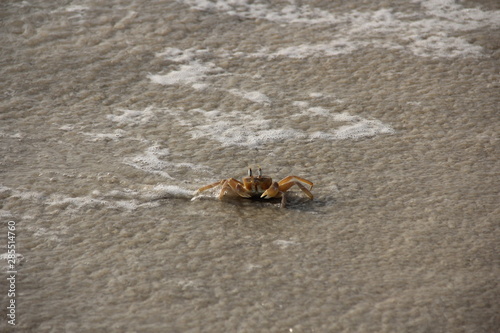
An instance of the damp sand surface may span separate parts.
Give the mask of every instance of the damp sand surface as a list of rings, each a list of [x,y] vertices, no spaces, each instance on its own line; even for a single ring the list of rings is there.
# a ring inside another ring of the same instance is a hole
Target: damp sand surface
[[[500,9],[496,1],[397,1],[389,5],[355,1],[346,3],[277,1],[106,1],[23,2],[1,3],[0,130],[0,203],[1,235],[0,331],[9,330],[7,303],[16,299],[16,330],[27,332],[494,332],[499,326],[499,155],[499,81]],[[314,182],[312,202],[296,186],[289,189],[287,209],[280,209],[278,200],[249,200],[228,196],[219,202],[217,187],[193,198],[196,188],[230,177],[241,179],[250,167],[259,167],[276,181],[293,174]],[[8,221],[16,222],[16,296],[8,296]]]

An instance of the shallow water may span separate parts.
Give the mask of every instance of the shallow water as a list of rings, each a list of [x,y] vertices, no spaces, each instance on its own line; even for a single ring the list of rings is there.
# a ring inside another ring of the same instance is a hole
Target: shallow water
[[[8,221],[16,221],[16,296],[8,296],[9,285],[2,281],[0,328],[12,329],[6,307],[13,298],[16,302],[16,329],[29,332],[135,332],[331,332],[342,331],[414,332],[493,332],[500,321],[498,314],[499,164],[498,81],[500,9],[495,1],[404,1],[385,6],[359,0],[337,5],[326,1],[307,2],[179,1],[85,1],[9,2],[1,3],[1,76],[0,125],[1,173],[2,269],[8,278]],[[312,202],[295,187],[290,190],[288,208],[280,210],[279,201],[255,201],[233,198],[217,201],[217,188],[192,200],[195,189],[227,177],[240,178],[257,165],[276,180],[295,174],[314,182]]]

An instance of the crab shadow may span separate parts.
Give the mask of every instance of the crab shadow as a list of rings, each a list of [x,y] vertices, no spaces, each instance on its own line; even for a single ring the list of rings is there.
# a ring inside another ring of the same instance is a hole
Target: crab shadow
[[[244,198],[237,196],[225,196],[222,200],[218,200],[216,197],[210,196],[197,197],[196,200],[213,200],[225,205],[231,205],[232,207],[239,208],[243,210],[250,209],[254,210],[259,209],[264,210],[271,209],[283,212],[289,211],[302,212],[308,212],[321,213],[321,207],[328,206],[334,204],[335,200],[331,198],[316,199],[312,200],[293,195],[288,195],[286,198],[286,203],[285,207],[282,207],[280,198],[262,198],[258,197]]]

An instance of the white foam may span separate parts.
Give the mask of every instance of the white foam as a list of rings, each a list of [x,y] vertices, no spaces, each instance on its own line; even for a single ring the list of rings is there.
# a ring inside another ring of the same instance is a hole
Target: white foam
[[[3,221],[12,219],[13,218],[13,214],[9,211],[8,211],[1,209],[0,210],[0,217]],[[1,185],[0,186],[0,193],[5,192],[9,192],[12,191],[8,188]]]
[[[65,8],[65,11],[70,12],[80,12],[85,11],[89,9],[89,7],[80,5],[70,5]]]
[[[164,85],[174,85],[181,84],[190,85],[197,89],[205,89],[206,85],[202,82],[210,75],[219,74],[225,71],[221,68],[217,67],[214,63],[200,60],[203,55],[208,53],[208,50],[201,49],[199,50],[192,48],[181,50],[177,48],[168,47],[163,52],[155,54],[158,56],[163,57],[168,60],[179,63],[177,70],[173,70],[166,74],[151,74],[147,76],[152,82]]]
[[[255,264],[249,263],[245,265],[245,270],[247,271],[260,270],[262,267],[262,265]]]
[[[16,191],[11,194],[12,197],[17,197],[21,199],[22,200],[36,201],[40,201],[43,200],[45,195],[42,193],[35,191]]]
[[[305,108],[309,106],[309,102],[305,101],[295,101],[291,103],[293,104],[291,105],[296,106],[301,108]]]
[[[74,130],[75,126],[75,125],[70,124],[66,124],[58,128],[61,130],[66,131],[70,131]]]
[[[326,11],[308,6],[296,6],[292,4],[284,6],[280,9],[275,9],[268,5],[260,2],[254,2],[250,3],[246,1],[238,0],[217,0],[213,1],[201,0],[183,0],[182,2],[186,3],[194,9],[201,10],[214,10],[227,12],[228,14],[247,18],[260,19],[265,19],[271,21],[286,23],[329,23],[337,21],[337,16]]]
[[[472,45],[460,38],[442,35],[440,36],[434,36],[424,39],[416,39],[409,47],[413,54],[424,57],[431,55],[437,57],[456,57],[463,56],[478,57],[482,55],[483,48],[478,45]]]
[[[271,101],[269,97],[262,93],[257,91],[251,91],[249,92],[236,89],[230,89],[229,92],[234,95],[247,99],[256,103],[265,104],[271,104]]]
[[[268,143],[282,141],[288,139],[294,139],[306,137],[301,132],[293,129],[285,128],[276,128],[273,121],[264,119],[255,114],[251,116],[237,111],[233,111],[228,114],[224,120],[211,121],[208,125],[206,121],[202,121],[198,124],[190,124],[193,128],[190,132],[193,138],[208,137],[217,141],[226,146],[232,145],[243,146],[256,146]]]
[[[209,85],[205,83],[194,83],[193,85],[192,83],[192,88],[196,90],[201,90],[199,91],[205,90],[210,87],[209,86]]]
[[[338,127],[330,132],[318,131],[313,133],[308,137],[312,140],[316,139],[331,140],[359,139],[371,137],[381,134],[393,134],[396,132],[389,125],[385,124],[378,120],[372,119],[366,119],[359,116],[354,116],[344,112],[345,113],[333,113],[329,114],[331,121],[338,122],[347,122],[348,124]]]
[[[110,202],[110,208],[119,208],[131,211],[135,210],[139,208],[149,208],[161,206],[159,202],[140,202],[136,200],[122,200],[120,201],[114,201]]]
[[[327,43],[305,44],[295,45],[279,49],[274,52],[259,52],[251,54],[250,56],[257,57],[275,58],[280,56],[292,58],[304,58],[312,56],[319,57],[326,57],[350,54],[359,49],[368,45],[368,42],[360,41],[351,41],[344,38],[340,38]]]
[[[49,240],[53,241],[60,242],[61,240],[58,234],[61,233],[56,231],[47,229],[47,228],[40,227],[34,230],[33,237],[43,238],[45,240]]]
[[[157,58],[158,57],[163,57],[166,59],[177,62],[184,62],[193,60],[196,54],[195,49],[192,48],[183,50],[182,50],[178,48],[168,47],[162,52],[156,53]]]
[[[324,94],[323,93],[313,92],[309,94],[310,97],[315,98],[320,98],[324,96]]]
[[[278,246],[283,249],[287,248],[291,246],[301,245],[300,244],[300,243],[295,241],[283,240],[276,240],[272,243]]]
[[[7,260],[13,259],[12,258],[12,254],[10,254],[7,252],[5,253],[0,254],[0,261],[4,261],[5,259],[5,263],[2,268],[3,271],[12,271],[11,267],[10,269],[10,264]],[[17,266],[23,261],[25,260],[25,256],[20,253],[16,252],[14,256],[15,257],[16,265]]]
[[[479,8],[465,8],[454,0],[412,0],[421,7],[412,12],[399,12],[386,8],[362,12],[355,10],[338,14],[308,5],[297,5],[293,2],[285,5],[278,3],[265,4],[260,2],[253,2],[230,0],[218,0],[214,2],[202,0],[181,0],[186,4],[197,10],[215,10],[239,17],[272,21],[288,26],[294,24],[335,26],[330,41],[311,44],[295,44],[272,51],[264,49],[246,56],[271,58],[281,56],[294,58],[334,56],[353,53],[361,48],[370,47],[405,50],[422,57],[478,57],[483,55],[483,50],[480,46],[472,44],[461,36],[449,37],[455,33],[487,28],[497,29],[500,25],[500,11],[486,11]]]
[[[367,137],[371,137],[380,134],[393,134],[395,131],[389,126],[377,120],[372,120],[362,119],[353,124],[342,126],[334,131],[334,138],[342,140],[347,139],[359,139]]]
[[[106,200],[97,199],[89,196],[77,197],[68,197],[60,194],[56,194],[49,197],[46,202],[50,206],[65,206],[69,205],[73,206],[77,210],[87,206],[93,207],[104,206],[108,203]]]
[[[9,253],[2,253],[4,254],[0,254],[0,260],[5,260],[9,259]],[[18,253],[17,252],[15,256],[17,258],[15,259],[20,259],[20,260],[24,259],[24,256],[22,254]]]
[[[322,107],[312,107],[308,109],[308,113],[309,112],[314,115],[328,116],[330,113],[330,111],[329,110]]]
[[[283,126],[277,127],[276,121],[265,119],[259,112],[249,115],[238,111],[226,112],[223,119],[218,120],[219,111],[204,111],[200,109],[184,111],[188,114],[195,112],[197,116],[193,116],[183,122],[183,125],[190,128],[190,133],[193,138],[208,138],[219,142],[225,146],[236,146],[255,147],[261,145],[280,142],[287,140],[293,140],[297,143],[301,140],[314,140],[318,139],[329,140],[359,139],[382,134],[391,134],[395,132],[390,126],[375,119],[366,119],[362,117],[345,113],[337,113],[322,107],[311,107],[297,114],[316,119],[321,116],[322,122],[331,123],[333,129],[327,132],[321,131],[310,132]],[[348,123],[340,126],[335,127],[335,123]]]
[[[109,209],[123,209],[128,211],[132,211],[141,208],[158,206],[159,202],[146,201],[140,200],[141,194],[135,191],[114,191],[114,194],[110,193],[97,197],[93,194],[84,196],[72,197],[68,197],[61,194],[55,194],[48,196],[45,202],[49,207],[62,207],[66,212],[71,213],[84,208],[96,208],[101,207]]]
[[[336,113],[332,114],[332,118],[334,121],[341,122],[360,122],[364,120],[364,119],[358,116],[353,116],[346,112],[342,112],[344,113]]]
[[[121,124],[135,124],[135,125],[148,123],[150,121],[155,117],[155,114],[152,107],[149,106],[143,110],[138,110],[120,109],[121,115],[117,115],[111,114],[112,115],[107,115],[107,119],[111,120],[111,121],[120,123]]]
[[[157,185],[151,190],[155,193],[155,197],[169,197],[186,198],[190,198],[194,195],[194,191],[175,185],[169,185],[159,184],[161,185]]]
[[[214,64],[206,62],[207,63],[202,63],[195,61],[185,65],[180,65],[180,68],[178,70],[172,71],[167,74],[163,75],[155,74],[157,75],[151,74],[148,76],[150,80],[156,83],[164,85],[187,84],[194,84],[198,83],[203,80],[210,74],[215,74],[219,73],[223,71],[222,69],[215,66]]]
[[[10,191],[10,197],[17,198],[26,201],[35,202],[38,204],[43,204],[49,207],[62,206],[69,212],[75,211],[85,207],[96,207],[100,206],[111,207],[116,207],[116,205],[111,201],[96,198],[92,196],[69,197],[65,195],[57,193],[49,195],[45,193],[32,191],[25,191],[3,187],[3,189]]]
[[[146,185],[142,191],[128,189],[118,189],[105,193],[95,190],[88,195],[78,196],[74,197],[59,193],[49,194],[38,192],[18,190],[0,186],[2,192],[9,191],[11,197],[26,201],[36,202],[37,204],[44,205],[53,209],[59,209],[70,215],[79,210],[89,208],[121,209],[131,211],[141,208],[149,208],[159,206],[161,203],[153,199],[173,197],[182,198],[191,198],[193,194],[192,190],[186,189],[176,185],[157,185],[153,187]],[[51,233],[55,236],[50,239],[56,241],[60,239],[54,231],[41,228],[37,228],[34,233],[34,236],[43,237],[49,237]],[[64,227],[58,230],[58,234],[65,233]],[[30,218],[29,216],[23,216],[24,220]],[[9,214],[3,214],[2,216],[12,216]]]
[[[157,174],[165,178],[170,179],[174,179],[168,172],[164,171],[167,168],[172,165],[167,161],[161,160],[161,157],[169,156],[169,150],[166,148],[160,148],[157,146],[153,146],[148,148],[143,154],[137,155],[133,157],[124,159],[124,164],[128,165],[148,173]]]
[[[166,159],[170,154],[169,148],[163,148],[158,145],[152,145],[154,146],[148,147],[144,153],[131,157],[126,157],[123,162],[125,164],[145,172],[148,173],[156,174],[168,179],[174,179],[166,170],[174,170],[184,168],[193,169],[199,171],[207,171],[207,167],[200,165],[195,165],[197,164],[183,162],[177,163],[172,162]]]
[[[128,11],[127,15],[125,16],[117,22],[114,26],[115,29],[123,29],[133,22],[138,15],[139,14],[135,11]]]
[[[103,141],[111,140],[116,141],[125,137],[125,131],[121,129],[117,129],[112,133],[100,133],[80,132],[80,133],[87,136],[91,137],[91,141]]]
[[[19,132],[15,133],[6,133],[2,131],[0,131],[0,137],[16,139],[21,139],[25,136],[23,134]]]
[[[166,74],[151,74],[147,77],[154,83],[165,85],[188,85],[197,90],[205,90],[211,86],[205,82],[209,77],[228,76],[232,76],[232,73],[227,73],[221,68],[216,66],[214,63],[204,60],[210,54],[209,50],[198,50],[191,48],[184,50],[168,47],[165,51],[157,54],[157,56],[165,57],[168,60],[179,63],[177,70],[173,70]],[[271,99],[265,94],[259,91],[247,91],[233,88],[228,90],[214,87],[212,88],[222,91],[247,99],[255,103],[267,105],[271,104]],[[234,56],[231,53],[223,52],[221,57]]]
[[[413,2],[419,3],[426,10],[427,14],[453,22],[457,25],[453,27],[458,30],[472,30],[486,26],[499,27],[500,25],[500,11],[484,11],[478,8],[465,8],[456,1],[454,0],[413,0]]]

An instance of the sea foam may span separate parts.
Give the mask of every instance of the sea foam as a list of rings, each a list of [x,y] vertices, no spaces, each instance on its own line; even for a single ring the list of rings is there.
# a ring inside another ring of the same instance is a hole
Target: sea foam
[[[35,202],[38,205],[42,205],[53,210],[58,210],[70,214],[83,209],[119,209],[127,211],[132,211],[141,208],[149,208],[159,206],[161,203],[154,199],[169,198],[182,198],[186,199],[191,198],[193,194],[193,190],[187,189],[177,185],[171,185],[159,184],[154,186],[147,185],[140,190],[123,188],[104,193],[96,190],[86,195],[72,196],[68,194],[58,193],[49,194],[42,192],[26,191],[0,186],[0,192],[8,193],[8,197],[16,198],[23,201]],[[43,233],[43,229],[37,231],[41,236]]]
[[[321,116],[325,122],[331,123],[333,129],[329,131],[322,131],[310,132],[292,127],[282,126],[277,127],[276,121],[266,119],[257,112],[251,115],[238,111],[226,112],[222,120],[209,119],[215,114],[220,114],[216,111],[205,113],[201,110],[197,110],[197,117],[191,117],[189,122],[184,121],[184,126],[190,126],[189,132],[194,139],[201,138],[208,138],[219,142],[225,146],[238,146],[255,147],[265,144],[276,143],[288,140],[293,140],[297,142],[301,140],[311,141],[316,139],[331,140],[358,139],[374,136],[380,134],[394,134],[392,127],[378,120],[364,118],[360,116],[333,112],[326,108],[318,107],[312,107],[299,114],[315,118]],[[333,125],[338,122],[337,128]]]
[[[257,91],[249,91],[251,92],[244,91],[237,89],[229,89],[228,92],[239,97],[241,97],[249,100],[256,103],[263,104],[271,104],[271,100],[269,97],[262,93]]]
[[[153,82],[164,85],[175,85],[179,84],[190,85],[196,89],[200,89],[200,86],[207,77],[211,75],[223,73],[225,71],[211,62],[201,60],[202,56],[208,52],[208,50],[191,48],[189,49],[181,50],[177,48],[167,47],[164,52],[158,53],[155,55],[177,63],[176,69],[164,74],[149,74],[148,78]]]
[[[324,25],[326,30],[333,26],[330,41],[313,44],[293,44],[274,51],[264,50],[257,51],[249,55],[253,57],[265,57],[272,58],[280,56],[295,58],[333,56],[349,54],[366,47],[372,47],[407,51],[422,57],[475,57],[484,56],[484,50],[478,45],[474,45],[466,39],[453,35],[459,32],[488,28],[497,29],[500,25],[500,11],[486,11],[479,8],[466,8],[453,0],[412,0],[419,5],[418,10],[401,12],[386,8],[370,11],[353,10],[348,12],[335,13],[310,5],[283,4],[225,0],[208,1],[204,0],[179,0],[192,8],[197,10],[218,11],[245,18],[267,20],[281,24],[290,29],[302,29],[300,25],[312,26]]]
[[[199,165],[187,162],[171,162],[168,158],[170,154],[170,149],[154,144],[146,149],[143,153],[135,155],[136,156],[126,157],[123,161],[123,163],[145,172],[159,175],[167,179],[176,179],[165,170],[175,171],[178,169],[185,168],[192,169],[203,172],[206,172],[208,168],[202,165]]]

